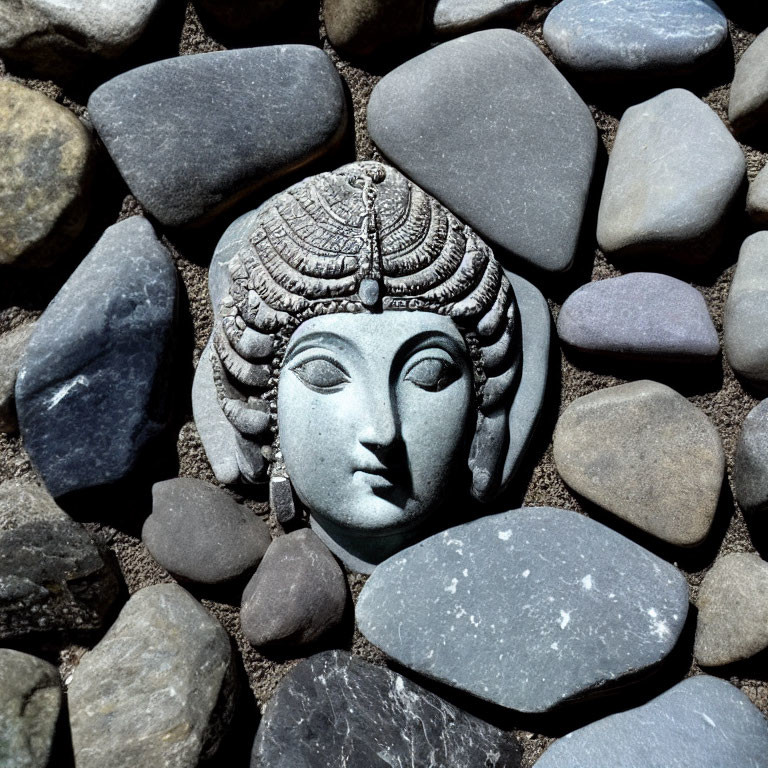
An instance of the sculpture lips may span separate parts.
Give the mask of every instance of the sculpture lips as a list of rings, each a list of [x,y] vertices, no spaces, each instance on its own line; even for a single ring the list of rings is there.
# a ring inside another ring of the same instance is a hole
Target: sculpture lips
[[[355,470],[355,474],[362,476],[363,481],[374,490],[385,490],[393,487],[394,483],[392,477],[392,473],[387,467],[375,468],[361,468]]]

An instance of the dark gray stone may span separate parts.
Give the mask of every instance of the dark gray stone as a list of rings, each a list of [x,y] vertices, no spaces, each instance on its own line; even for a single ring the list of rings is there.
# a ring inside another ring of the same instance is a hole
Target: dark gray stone
[[[726,17],[712,0],[564,0],[551,10],[543,26],[544,39],[558,60],[573,70],[593,76],[607,76],[620,77],[624,80],[651,75],[667,77],[696,70],[719,50],[728,38],[728,25]]]
[[[671,89],[647,101],[627,109],[621,119],[609,161],[598,215],[597,240],[604,252],[619,256],[663,256],[690,263],[702,262],[716,250],[722,238],[725,220],[745,177],[745,161],[741,148],[715,112],[689,90]]]
[[[68,249],[80,233],[86,221],[93,161],[93,141],[90,133],[72,112],[46,96],[3,77],[0,81],[0,226],[0,264],[24,267],[47,266]],[[8,0],[0,0],[0,40],[4,32],[3,9]]]
[[[368,108],[368,126],[373,140],[393,163],[492,243],[522,260],[545,270],[560,271],[571,266],[582,221],[596,154],[596,128],[589,110],[571,86],[533,42],[512,30],[497,29],[473,33],[437,46],[387,74],[375,87]]]
[[[284,525],[291,522],[296,518],[297,514],[291,482],[288,477],[274,476],[270,479],[269,492],[269,499],[270,509],[273,510],[277,518],[278,522]]]
[[[524,712],[545,712],[567,700],[587,694],[658,663],[672,650],[683,627],[688,607],[688,586],[677,569],[617,533],[573,511],[531,507],[487,517],[445,531],[403,551],[378,566],[362,590],[355,610],[360,631],[385,653],[412,670],[495,703]]]
[[[29,323],[11,331],[0,339],[0,432],[14,432],[18,426],[17,422],[15,402],[15,386],[22,355],[25,349],[31,333],[34,327],[34,323]]]
[[[708,533],[716,510],[725,470],[725,456],[719,433],[706,414],[673,389],[657,382],[644,380],[598,390],[573,401],[560,416],[554,433],[553,452],[556,468],[567,484],[578,493],[629,523],[673,545],[694,546],[702,542]]]
[[[177,226],[212,217],[258,187],[305,165],[339,144],[346,126],[346,104],[341,79],[327,55],[314,46],[282,45],[182,56],[139,67],[110,80],[91,94],[88,105],[93,123],[128,186],[149,213],[164,225]]]
[[[756,225],[763,228],[768,227],[768,166],[764,166],[754,179],[750,184],[747,196],[746,207],[747,212]]]
[[[269,546],[271,539],[267,525],[246,507],[238,503],[227,493],[206,482],[193,478],[183,477],[160,482],[153,485],[153,512],[143,526],[142,539],[154,558],[171,573],[194,582],[206,584],[219,584],[238,577],[255,569]]]
[[[731,367],[740,375],[759,388],[768,390],[768,231],[759,231],[747,238],[742,245],[725,307],[724,322],[724,348]]]
[[[743,132],[764,124],[768,114],[768,30],[764,30],[750,45],[737,62],[730,91],[728,109],[728,117],[735,130]]]
[[[230,640],[222,626],[188,593],[176,584],[160,584],[141,589],[130,598],[112,627],[94,649],[84,655],[73,673],[68,692],[70,723],[77,768],[134,768],[138,766],[163,766],[167,768],[193,768],[214,754],[232,714],[234,683]]]
[[[424,23],[425,9],[425,0],[324,0],[324,20],[329,41],[340,53],[354,57],[366,57],[385,52],[388,46],[399,45],[410,42],[420,34]]]
[[[51,754],[51,749],[61,704],[61,686],[58,670],[47,662],[33,656],[10,649],[0,649],[0,764],[5,768],[47,768]]]
[[[681,768],[724,768],[730,766],[768,767],[768,725],[761,713],[739,689],[722,680],[707,676],[699,676],[685,680],[643,706],[604,718],[574,732],[555,742],[535,764],[536,768],[647,768],[654,766]]]
[[[744,422],[735,453],[732,479],[734,495],[743,512],[748,515],[768,513],[768,399],[764,400],[749,413]]]
[[[768,648],[768,563],[755,553],[730,553],[718,559],[707,573],[700,586],[696,602],[698,614],[694,653],[699,664],[706,666],[722,665],[747,659]]]
[[[519,14],[530,6],[532,0],[438,0],[434,10],[433,23],[434,30],[438,36],[446,37],[470,32],[480,27],[491,24],[498,24],[502,27],[505,22],[510,22]]]
[[[720,349],[718,337],[703,296],[692,286],[680,280],[661,274],[639,272],[586,284],[570,295],[561,308],[557,324],[558,335],[562,342],[582,351],[618,357],[658,361],[670,360],[691,362],[712,360],[718,356]]]
[[[347,599],[347,584],[342,570],[327,548],[310,529],[302,529],[275,539],[267,551],[262,562],[244,591],[240,615],[243,634],[253,646],[262,647],[278,645],[282,647],[296,647],[312,643],[341,622]]]
[[[448,766],[454,768],[517,768],[521,765],[519,748],[513,736],[489,725],[388,669],[373,665],[342,651],[330,651],[310,657],[290,671],[268,703],[258,729],[252,752],[251,768],[323,768],[343,765],[347,768],[370,768],[374,766]]]
[[[0,640],[28,637],[53,632],[76,633],[98,629],[118,594],[118,582],[115,568],[106,561],[86,530],[67,516],[44,490],[34,485],[8,481],[0,486]]]
[[[245,31],[255,30],[262,25],[271,23],[277,15],[297,4],[294,0],[195,0],[194,5],[202,14],[205,19],[212,19],[220,27],[230,32],[241,34]]]
[[[175,317],[177,281],[173,262],[146,219],[135,216],[110,227],[74,272],[38,320],[27,347],[16,385],[17,411],[24,445],[52,495],[58,496],[71,491],[113,482],[123,478],[133,467],[147,442],[161,431],[167,420],[167,377]]]

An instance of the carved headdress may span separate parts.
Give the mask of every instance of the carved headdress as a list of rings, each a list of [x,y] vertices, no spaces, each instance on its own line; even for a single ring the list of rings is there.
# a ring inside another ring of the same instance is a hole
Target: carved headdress
[[[487,501],[509,480],[503,474],[508,436],[508,414],[518,383],[521,360],[519,318],[513,291],[490,248],[471,230],[434,199],[393,168],[373,162],[353,164],[306,179],[267,201],[257,212],[248,243],[230,260],[230,282],[214,332],[212,360],[219,404],[239,435],[241,475],[251,483],[264,479],[268,463],[280,463],[279,448],[275,448],[277,379],[288,339],[301,322],[315,316],[340,312],[378,312],[388,310],[421,310],[449,316],[463,334],[473,360],[477,399],[477,422],[469,458],[473,496]]]

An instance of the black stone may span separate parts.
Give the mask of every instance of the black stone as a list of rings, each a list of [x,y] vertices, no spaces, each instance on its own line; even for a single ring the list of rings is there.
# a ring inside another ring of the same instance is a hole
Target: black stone
[[[514,737],[485,723],[390,670],[372,665],[341,650],[316,655],[303,662],[289,673],[267,705],[254,742],[250,768],[323,768],[342,765],[346,768],[449,766],[453,768],[516,768],[521,765],[520,751]]]

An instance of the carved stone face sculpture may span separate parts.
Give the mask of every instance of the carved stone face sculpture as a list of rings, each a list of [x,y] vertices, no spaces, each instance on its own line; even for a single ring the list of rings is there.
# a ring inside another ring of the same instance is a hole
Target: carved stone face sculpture
[[[350,566],[363,571],[414,539],[459,480],[469,484],[473,497],[487,502],[506,485],[507,419],[520,370],[519,321],[513,291],[488,246],[441,205],[391,167],[368,161],[307,179],[269,200],[248,219],[248,240],[229,261],[229,284],[214,329],[211,360],[218,401],[237,434],[237,463],[244,481],[290,478],[297,496],[310,513],[314,529]]]

